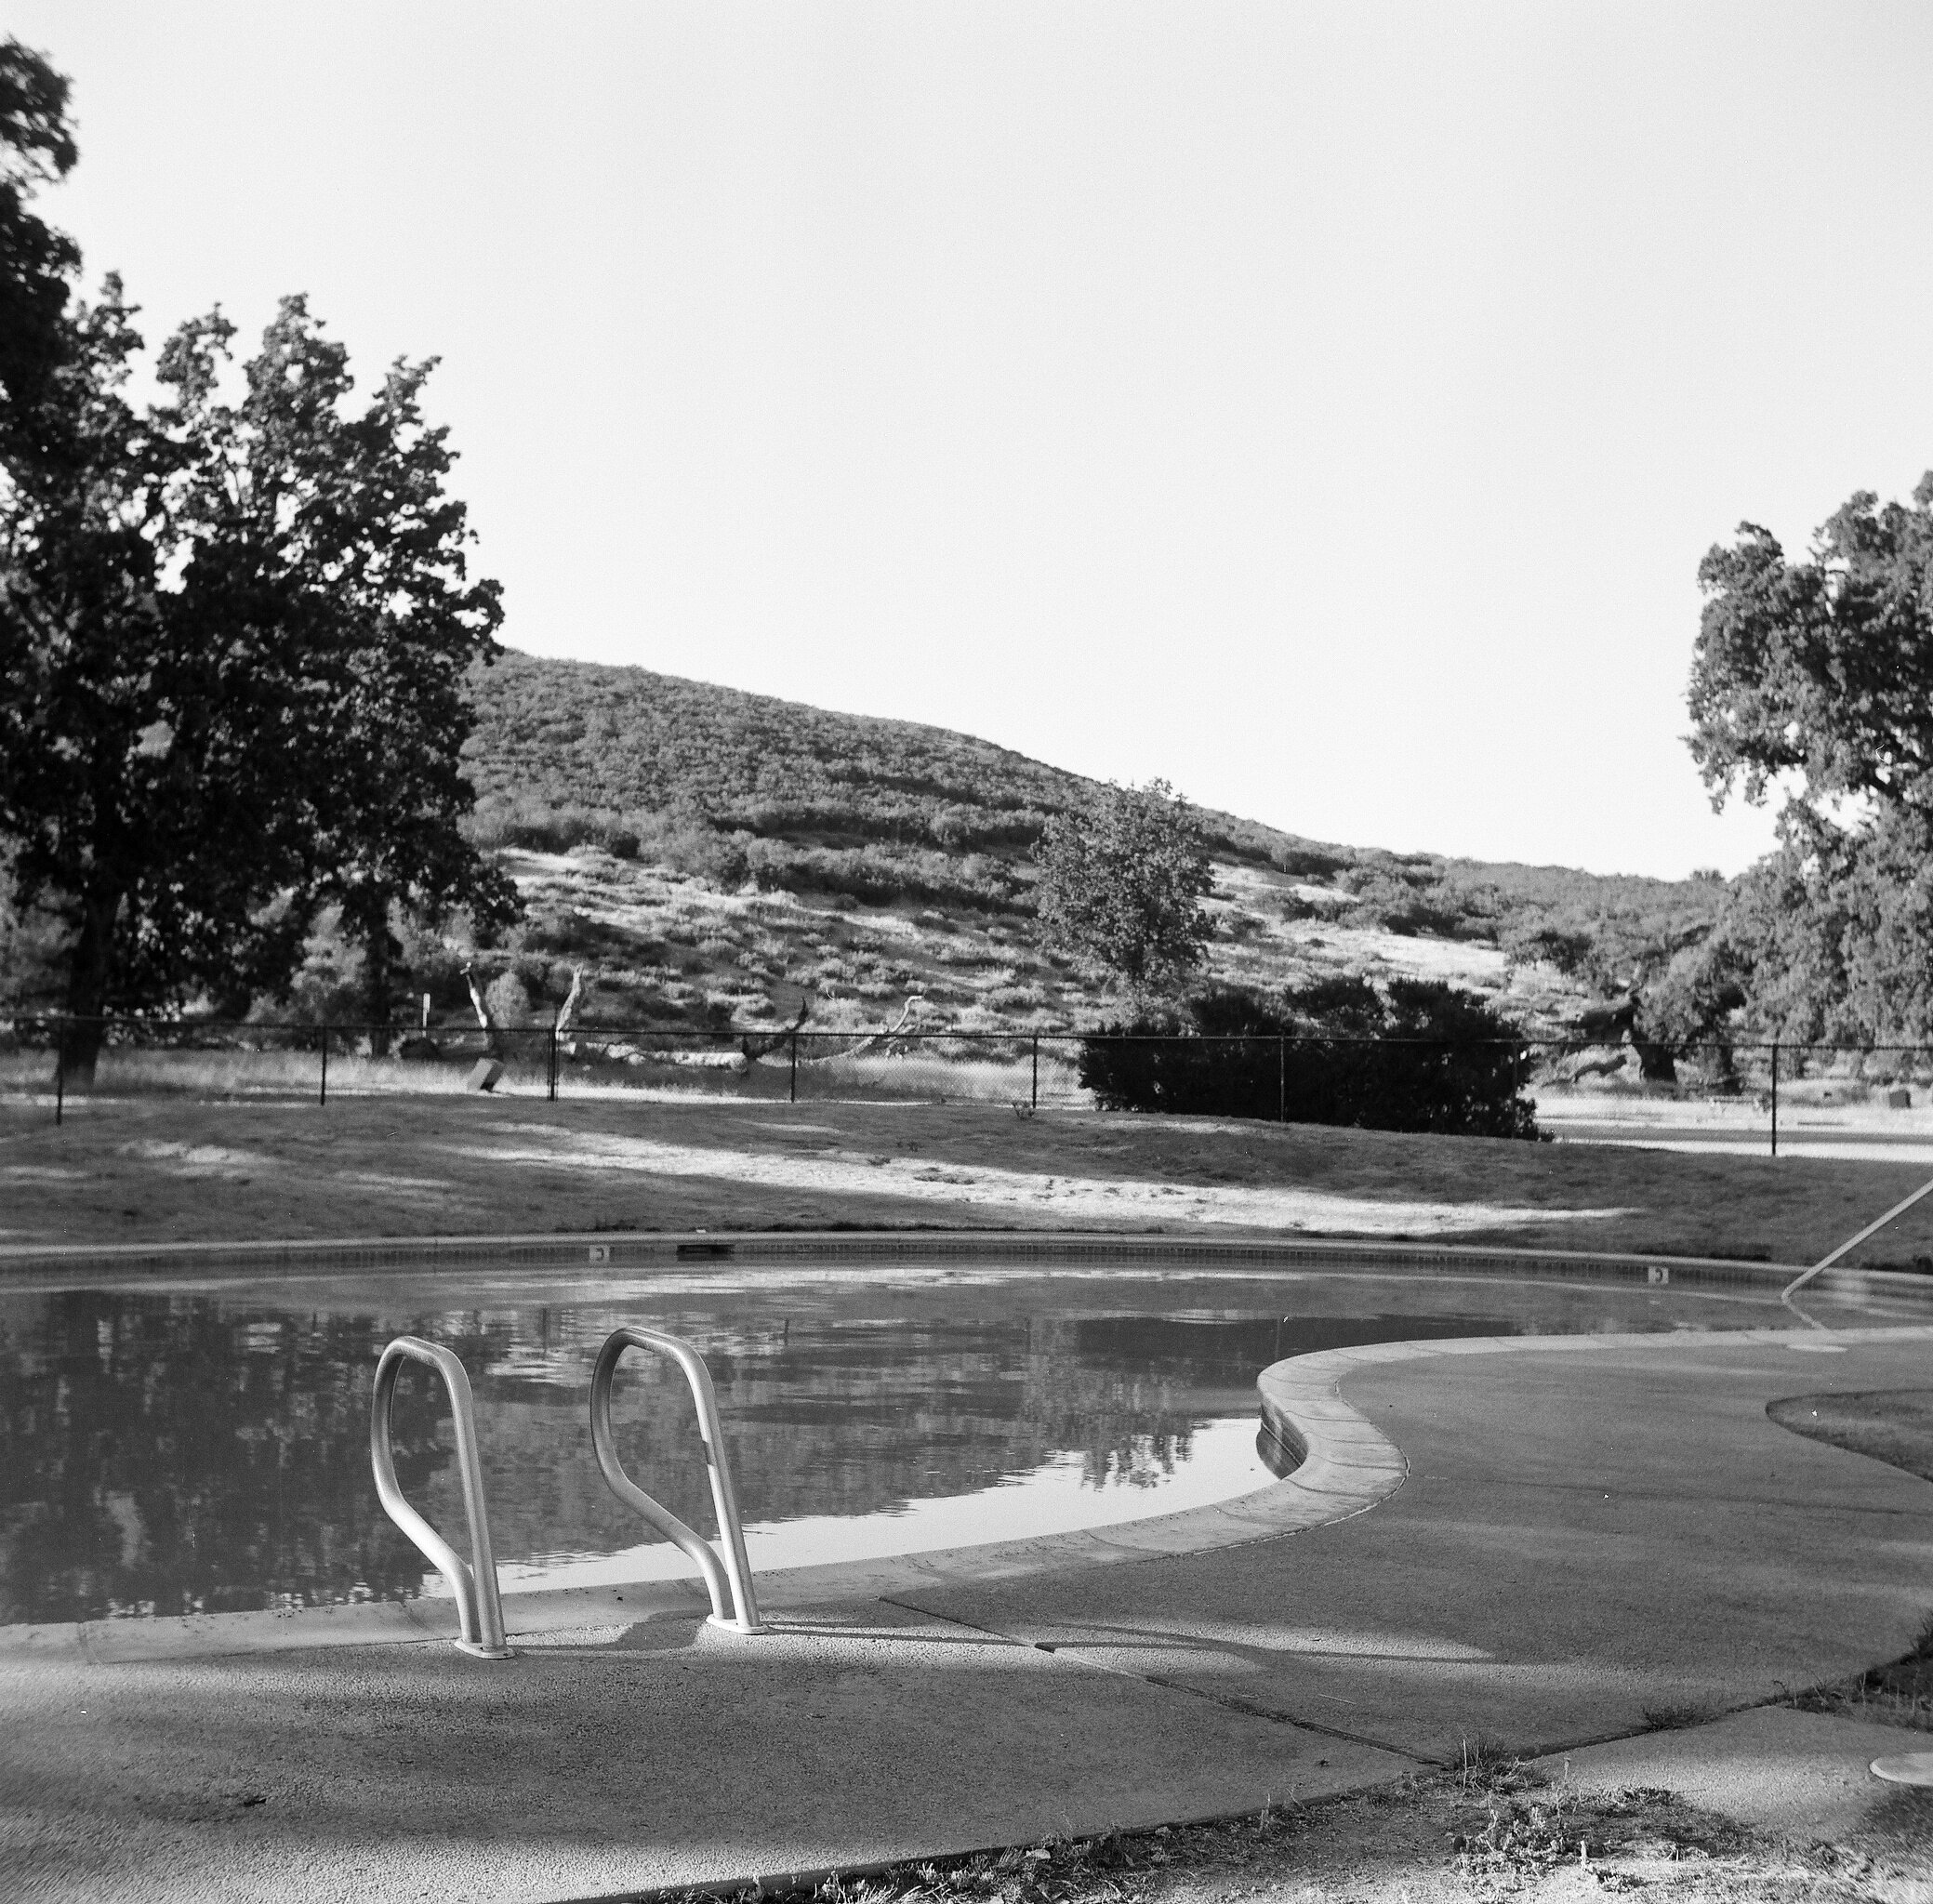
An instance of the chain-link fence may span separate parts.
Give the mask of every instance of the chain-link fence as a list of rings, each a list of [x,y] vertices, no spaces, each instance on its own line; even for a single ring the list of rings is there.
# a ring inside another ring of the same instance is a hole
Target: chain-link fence
[[[1916,1111],[1933,1110],[1933,1048],[1736,1040],[1672,1047],[1533,1035],[1499,1040],[1377,1039],[1333,1037],[1166,1037],[1053,1030],[842,1031],[767,1026],[698,1029],[607,1025],[393,1028],[364,1025],[187,1019],[25,1017],[0,1023],[0,1095],[62,1114],[74,1098],[331,1098],[481,1091],[556,1100],[622,1094],[672,1102],[702,1099],[1004,1104],[1026,1110],[1130,1106],[1385,1128],[1512,1130],[1508,1121],[1473,1121],[1456,1106],[1523,1104],[1543,1134],[1589,1139],[1787,1146],[1835,1130],[1837,1143],[1885,1144],[1917,1136]]]
[[[361,1025],[113,1019],[81,1027],[73,1020],[46,1017],[0,1024],[0,1094],[50,1101],[59,1114],[69,1100],[174,1094],[202,1097],[337,1098],[370,1093],[445,1093],[467,1090],[555,1099],[624,1093],[670,1100],[699,1098],[1013,1104],[1030,1108],[1086,1105],[1092,1100],[1079,1081],[1079,1037],[1023,1031],[882,1032],[744,1027],[714,1030],[585,1025],[562,1033],[544,1026],[402,1030]],[[89,1077],[75,1051],[96,1045]]]

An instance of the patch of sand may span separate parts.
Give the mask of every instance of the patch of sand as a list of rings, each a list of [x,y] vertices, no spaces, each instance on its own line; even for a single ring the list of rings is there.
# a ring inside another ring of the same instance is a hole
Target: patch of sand
[[[239,1170],[258,1170],[273,1168],[274,1160],[266,1154],[211,1144],[197,1144],[168,1140],[144,1139],[119,1146],[120,1155],[143,1161],[173,1167],[179,1173],[192,1175],[222,1175]]]
[[[721,1146],[697,1146],[602,1132],[566,1133],[548,1124],[516,1125],[487,1140],[444,1146],[456,1156],[510,1169],[555,1164],[660,1177],[702,1178],[771,1189],[840,1196],[888,1194],[907,1201],[960,1206],[1038,1218],[1045,1208],[1060,1219],[1118,1221],[1142,1210],[1152,1218],[1297,1231],[1345,1232],[1370,1236],[1455,1235],[1530,1223],[1605,1222],[1632,1213],[1616,1206],[1554,1210],[1504,1204],[1423,1199],[1373,1200],[1303,1187],[1161,1183],[1137,1177],[1095,1178],[839,1151],[787,1155]]]

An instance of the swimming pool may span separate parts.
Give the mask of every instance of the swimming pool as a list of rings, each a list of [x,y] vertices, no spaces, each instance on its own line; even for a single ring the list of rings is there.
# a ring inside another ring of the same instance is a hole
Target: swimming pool
[[[17,1289],[0,1297],[0,1624],[315,1606],[418,1595],[437,1582],[380,1509],[370,1477],[366,1421],[377,1355],[405,1331],[448,1344],[463,1360],[475,1394],[493,1533],[505,1592],[685,1576],[692,1567],[609,1496],[589,1446],[589,1366],[608,1331],[642,1320],[696,1342],[714,1373],[754,1567],[761,1570],[1103,1526],[1245,1494],[1273,1478],[1257,1448],[1256,1374],[1286,1355],[1378,1342],[1466,1336],[1803,1325],[1766,1289],[1437,1273],[1355,1261],[1319,1269],[933,1263],[844,1268],[740,1265],[586,1276],[512,1269]],[[708,1496],[688,1396],[670,1366],[632,1356],[619,1373],[614,1420],[632,1475],[681,1516],[709,1530]],[[409,1498],[460,1540],[462,1518],[445,1395],[414,1369],[404,1376],[394,1414],[397,1471]],[[1923,1320],[1922,1304],[1826,1295],[1807,1304],[1824,1321]]]

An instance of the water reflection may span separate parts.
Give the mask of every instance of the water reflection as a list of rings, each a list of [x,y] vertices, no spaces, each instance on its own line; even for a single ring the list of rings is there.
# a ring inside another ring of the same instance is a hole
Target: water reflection
[[[620,1321],[644,1318],[697,1341],[713,1371],[748,1524],[893,1514],[1053,1470],[1087,1489],[1158,1494],[1188,1462],[1204,1424],[1255,1416],[1254,1375],[1278,1355],[1348,1342],[1557,1328],[1668,1327],[1685,1320],[1619,1289],[1486,1290],[1369,1278],[958,1276],[910,1273],[895,1277],[685,1281],[642,1295],[499,1276],[470,1279],[477,1306],[448,1308],[448,1278],[396,1278],[366,1291],[341,1285],[190,1293],[84,1290],[0,1299],[0,1623],[319,1603],[417,1593],[423,1563],[380,1511],[370,1477],[366,1428],[374,1364],[384,1342],[405,1329],[448,1344],[463,1360],[475,1390],[497,1556],[535,1577],[563,1561],[636,1549],[640,1526],[604,1489],[589,1448],[585,1398],[596,1347]],[[620,1448],[634,1476],[682,1517],[709,1528],[708,1495],[686,1389],[668,1363],[632,1356],[620,1370],[613,1407]],[[397,1474],[408,1496],[454,1534],[462,1519],[444,1397],[428,1371],[407,1370],[394,1416]]]

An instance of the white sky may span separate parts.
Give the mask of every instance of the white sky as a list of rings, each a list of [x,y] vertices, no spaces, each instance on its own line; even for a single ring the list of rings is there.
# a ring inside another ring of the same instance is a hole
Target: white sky
[[[1933,458],[1926,316],[1933,308],[1933,10],[1923,5],[1503,5],[948,4],[208,5],[28,0],[0,20],[73,78],[83,163],[42,205],[145,306],[150,337],[218,300],[253,338],[282,291],[303,289],[367,377],[393,354],[442,354],[430,409],[451,425],[485,571],[505,582],[511,644],[960,728],[1104,778],[1166,776],[1195,799],[1333,840],[1666,874],[1744,865],[1770,841],[1768,815],[1712,815],[1680,738],[1701,551],[1750,516],[1796,549],[1855,487],[1903,495]]]

